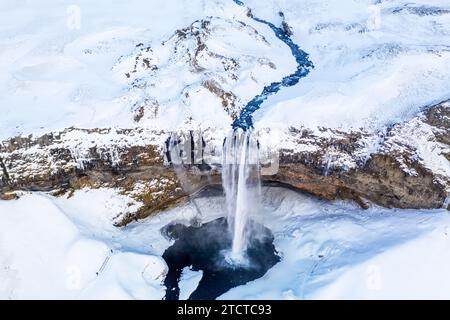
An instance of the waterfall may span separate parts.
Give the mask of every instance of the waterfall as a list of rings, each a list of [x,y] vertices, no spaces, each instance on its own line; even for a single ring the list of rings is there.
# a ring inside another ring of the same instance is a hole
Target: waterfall
[[[248,219],[259,211],[259,207],[261,195],[260,172],[258,142],[252,135],[250,130],[245,131],[238,129],[232,131],[225,140],[223,146],[222,183],[226,198],[227,218],[230,231],[232,235],[232,243],[231,260],[238,260],[243,258],[246,250],[248,237],[251,230],[248,230]]]

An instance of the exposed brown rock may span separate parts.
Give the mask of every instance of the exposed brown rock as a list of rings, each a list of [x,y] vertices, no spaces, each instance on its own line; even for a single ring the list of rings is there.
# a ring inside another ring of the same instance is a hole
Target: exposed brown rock
[[[332,138],[324,138],[316,137],[308,130],[291,129],[291,133],[301,145],[310,143],[318,147],[316,151],[302,152],[296,152],[292,150],[281,150],[280,169],[274,180],[284,182],[323,198],[330,199],[349,198],[355,200],[364,206],[360,199],[367,199],[374,203],[387,207],[410,208],[439,208],[443,207],[447,194],[447,190],[450,186],[450,177],[440,172],[438,167],[436,172],[430,169],[417,152],[413,144],[406,143],[413,140],[415,136],[398,136],[411,133],[410,129],[418,129],[417,136],[421,135],[421,123],[432,126],[430,136],[426,138],[428,143],[438,142],[444,145],[441,150],[449,150],[450,115],[449,108],[444,102],[428,109],[425,113],[403,124],[399,124],[395,126],[385,134],[379,135],[382,139],[376,152],[367,159],[357,157],[359,149],[364,139],[371,137],[365,132],[342,132],[326,128],[321,129],[333,133]],[[347,169],[341,165],[326,169],[326,159],[328,150],[336,150],[337,157],[341,159],[347,157],[355,163],[355,167]],[[437,158],[440,153],[435,144],[428,152],[435,152]],[[449,160],[448,151],[441,153]],[[444,165],[450,166],[450,162]]]
[[[395,158],[388,155],[374,155],[363,168],[326,176],[320,174],[320,168],[316,168],[303,164],[294,157],[282,158],[279,173],[275,176],[274,180],[286,183],[325,199],[352,199],[365,206],[362,199],[367,199],[376,204],[387,207],[408,208],[441,208],[446,197],[445,187],[437,182],[433,174],[428,170],[418,165],[414,166],[419,175],[411,176],[403,172]]]
[[[441,103],[441,104],[432,108],[426,112],[425,117],[425,122],[432,126],[436,128],[435,135],[439,142],[450,145],[450,106],[444,106],[445,103]]]
[[[237,97],[232,92],[228,92],[222,89],[220,85],[215,81],[211,80],[207,80],[203,82],[203,86],[209,90],[212,93],[221,99],[223,108],[224,108],[229,115],[234,119],[237,117],[236,108],[236,103]]]
[[[15,199],[16,195],[12,190],[37,191],[49,192],[55,196],[70,195],[76,190],[87,188],[94,189],[104,187],[118,189],[121,194],[128,195],[142,205],[137,211],[123,212],[115,221],[115,226],[123,226],[133,221],[147,217],[161,210],[183,201],[186,197],[212,183],[217,183],[217,173],[211,171],[204,174],[193,168],[187,167],[183,169],[185,173],[183,178],[189,181],[189,189],[182,185],[173,168],[164,163],[163,154],[159,145],[151,144],[151,137],[162,133],[146,133],[150,144],[121,147],[116,145],[104,145],[98,144],[88,149],[83,156],[84,160],[81,165],[74,155],[72,150],[63,143],[68,133],[87,134],[79,139],[85,139],[95,134],[104,135],[113,139],[114,135],[118,135],[119,139],[140,134],[138,129],[81,129],[69,128],[62,132],[47,134],[37,138],[29,137],[17,137],[9,139],[0,146],[0,154],[2,154],[2,167],[9,171],[8,175],[2,174],[0,182],[0,199],[5,200]],[[115,147],[114,153],[108,147]]]
[[[134,118],[135,121],[138,122],[145,116],[148,118],[154,119],[157,118],[159,110],[159,104],[157,100],[153,99],[146,99],[145,101],[144,99],[144,104],[139,105],[139,108],[138,108]]]
[[[7,192],[3,193],[0,193],[0,200],[6,200],[6,201],[18,199],[20,197],[16,194],[18,193],[12,192]]]
[[[450,161],[450,153],[444,153],[444,156],[448,159],[446,160]]]
[[[184,85],[179,94],[182,103],[188,108],[197,95],[204,93],[203,88],[206,88],[221,100],[214,102],[214,108],[222,106],[231,117],[235,118],[244,105],[231,90],[241,80],[239,76],[249,63],[258,66],[266,66],[271,69],[276,69],[276,64],[265,57],[257,57],[250,54],[239,56],[235,54],[224,54],[221,49],[211,45],[216,39],[217,34],[226,27],[247,35],[249,40],[270,45],[266,38],[256,29],[252,25],[245,22],[215,17],[206,17],[203,19],[195,21],[186,27],[175,31],[172,35],[160,43],[144,44],[140,43],[129,55],[122,56],[113,68],[130,86],[130,92],[139,94],[130,94],[129,98],[133,105],[132,109],[134,121],[139,122],[156,118],[159,108],[173,101],[157,90],[152,90],[160,85],[161,76],[165,76],[165,70],[174,66],[178,66],[182,68],[181,72],[188,72],[193,75]],[[158,54],[158,50],[167,50],[169,54],[167,59]],[[251,71],[250,76],[254,78]]]
[[[0,146],[0,199],[15,199],[14,190],[47,191],[55,195],[67,194],[77,189],[107,187],[116,189],[140,203],[141,207],[136,211],[125,212],[114,221],[117,226],[123,226],[137,219],[144,218],[160,210],[179,203],[194,193],[211,184],[220,184],[220,174],[214,165],[210,166],[202,160],[198,165],[180,165],[177,171],[164,158],[164,148],[159,141],[170,135],[160,132],[145,132],[141,129],[81,129],[69,128],[61,132],[47,134],[40,137],[16,137],[3,142]],[[417,136],[397,136],[416,132],[421,139],[422,129],[428,134],[425,141],[434,144],[430,151],[441,160],[448,161],[450,152],[447,133],[449,129],[448,106],[438,105],[416,118],[395,126],[386,133],[376,136],[379,146],[368,158],[361,155],[366,142],[373,138],[373,134],[362,131],[346,132],[328,128],[321,128],[322,135],[315,135],[312,130],[291,128],[289,134],[295,144],[313,146],[296,150],[280,149],[280,166],[277,175],[264,177],[264,180],[285,183],[325,199],[353,199],[363,207],[368,207],[368,201],[386,207],[409,208],[440,208],[444,206],[450,184],[450,179],[441,168],[429,168],[412,142]],[[75,152],[83,142],[85,145],[81,156]]]
[[[189,196],[218,181],[218,175],[208,176],[190,172],[187,167],[186,177],[189,181],[189,188],[184,188],[185,186],[180,183],[179,179],[173,170],[167,168],[151,175],[149,178],[144,175],[140,175],[138,180],[135,178],[128,179],[124,186],[122,186],[123,194],[130,195],[138,201],[142,202],[143,206],[136,212],[129,212],[122,216],[115,225],[119,227],[124,226],[134,221],[148,217],[160,211],[174,206],[183,203],[188,200]],[[159,185],[153,186],[147,184],[142,190],[133,190],[137,183],[142,183],[142,181],[153,181],[155,178],[163,182]],[[146,178],[148,180],[141,180]]]
[[[2,172],[2,180],[1,178],[2,184],[7,185],[9,184],[9,175],[6,167],[4,163],[2,158],[0,156],[0,169]]]

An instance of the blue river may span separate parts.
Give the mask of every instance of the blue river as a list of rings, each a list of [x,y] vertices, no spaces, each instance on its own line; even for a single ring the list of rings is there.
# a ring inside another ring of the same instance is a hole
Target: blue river
[[[278,39],[284,42],[290,49],[292,54],[295,58],[297,65],[295,72],[283,78],[281,81],[272,83],[269,85],[264,87],[263,91],[248,102],[232,125],[234,129],[240,128],[245,131],[248,129],[253,128],[253,119],[252,114],[261,107],[262,103],[271,95],[276,93],[283,87],[288,87],[296,85],[300,80],[302,78],[309,74],[310,70],[315,67],[309,59],[309,55],[304,51],[300,49],[298,45],[294,43],[290,37],[282,27],[278,27],[268,21],[253,16],[252,19],[258,22],[266,25],[270,27]],[[245,4],[241,1],[237,0],[233,0],[237,5],[245,7]]]

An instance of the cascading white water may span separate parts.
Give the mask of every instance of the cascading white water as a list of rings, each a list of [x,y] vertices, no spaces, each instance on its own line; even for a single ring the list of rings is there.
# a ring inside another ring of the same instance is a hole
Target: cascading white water
[[[231,257],[234,260],[239,260],[243,257],[247,245],[248,235],[247,224],[249,217],[259,211],[260,197],[260,170],[258,150],[258,143],[249,130],[245,131],[239,130],[234,130],[225,140],[223,148],[222,181],[226,197],[227,213],[228,224],[233,235]]]

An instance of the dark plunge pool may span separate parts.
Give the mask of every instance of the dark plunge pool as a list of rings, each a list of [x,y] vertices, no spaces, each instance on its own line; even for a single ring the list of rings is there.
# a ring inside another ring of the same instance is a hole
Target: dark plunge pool
[[[164,252],[163,257],[168,266],[169,270],[164,282],[166,289],[165,300],[178,300],[180,292],[179,282],[183,268],[190,267],[194,271],[203,271],[203,275],[197,287],[190,296],[189,300],[211,300],[216,298],[232,288],[262,277],[270,268],[280,261],[273,243],[274,238],[270,230],[260,224],[251,221],[248,225],[253,234],[245,254],[247,263],[235,264],[227,261],[227,253],[231,247],[231,236],[228,230],[228,225],[225,218],[221,218],[197,227],[193,226],[186,227],[180,224],[172,224],[165,227],[162,232],[176,242]]]

